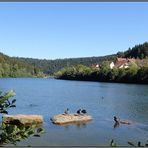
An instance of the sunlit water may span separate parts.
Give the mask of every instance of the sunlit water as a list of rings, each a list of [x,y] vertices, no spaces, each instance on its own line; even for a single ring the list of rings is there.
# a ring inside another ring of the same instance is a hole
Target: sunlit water
[[[44,118],[44,122],[43,126],[47,132],[40,137],[34,137],[24,141],[17,144],[19,145],[44,146],[88,146],[109,146],[110,140],[114,139],[117,145],[128,146],[127,142],[131,141],[136,144],[139,140],[140,141],[147,144],[148,136],[148,85],[124,84],[109,83],[89,82],[57,80],[53,79],[31,78],[4,78],[0,80],[0,91],[7,91],[11,89],[14,89],[17,95],[15,97],[17,100],[16,105],[17,107],[9,110],[9,114],[41,114]],[[66,108],[69,108],[71,113],[75,113],[79,108],[83,108],[87,110],[88,114],[93,115],[93,121],[85,124],[79,125],[59,126],[51,123],[50,118],[54,115],[58,114],[63,113]],[[113,127],[114,123],[113,118],[114,115],[124,119],[128,119],[134,123],[130,125],[122,125],[116,128]]]

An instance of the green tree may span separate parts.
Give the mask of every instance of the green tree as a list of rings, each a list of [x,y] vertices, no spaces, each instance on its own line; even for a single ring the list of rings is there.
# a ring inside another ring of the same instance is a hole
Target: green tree
[[[116,80],[119,74],[119,72],[118,68],[113,68],[113,70],[112,68],[108,74],[109,80],[113,81],[117,81]]]
[[[24,139],[26,139],[30,136],[40,136],[40,134],[44,133],[44,130],[41,128],[36,128],[36,126],[35,125],[27,126],[24,125],[20,123],[21,124],[8,124],[2,121],[2,123],[0,127],[0,146],[7,144],[15,144],[16,146],[16,143]],[[10,99],[11,97],[15,96],[15,92],[12,90],[3,94],[1,91],[0,96],[0,113],[4,114],[8,114],[7,108],[17,107],[15,105],[16,100],[14,98],[11,102]]]
[[[7,109],[12,107],[16,107],[15,106],[14,104],[16,100],[14,98],[10,103],[9,98],[10,98],[14,96],[15,96],[15,92],[12,90],[8,92],[4,94],[3,95],[1,91],[0,94],[0,113],[8,114]]]
[[[139,68],[138,67],[136,63],[131,63],[129,66],[128,71],[127,69],[127,73],[130,77],[130,78],[134,77],[137,73]]]
[[[110,70],[111,70],[109,65],[109,61],[104,61],[101,66],[101,69],[99,71],[99,79],[105,81],[109,79],[108,77],[109,75]]]

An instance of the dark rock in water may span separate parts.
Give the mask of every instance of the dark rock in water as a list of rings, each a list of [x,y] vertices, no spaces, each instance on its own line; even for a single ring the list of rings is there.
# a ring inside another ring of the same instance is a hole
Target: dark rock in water
[[[38,105],[34,104],[31,104],[28,106],[32,107],[36,107]]]

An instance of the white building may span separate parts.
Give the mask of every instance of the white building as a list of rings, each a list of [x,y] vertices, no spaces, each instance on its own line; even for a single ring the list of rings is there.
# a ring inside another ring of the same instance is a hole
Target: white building
[[[110,65],[110,69],[113,69],[114,65],[115,66],[114,62],[111,62]]]

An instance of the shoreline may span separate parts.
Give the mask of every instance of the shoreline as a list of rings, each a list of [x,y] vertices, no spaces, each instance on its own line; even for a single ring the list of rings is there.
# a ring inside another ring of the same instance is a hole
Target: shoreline
[[[102,80],[97,80],[83,79],[68,78],[57,78],[53,76],[48,76],[50,77],[0,77],[0,79],[10,79],[8,78],[13,79],[17,79],[22,78],[20,79],[24,78],[27,79],[25,78],[30,79],[30,78],[33,79],[51,79],[62,80],[77,81],[81,81],[92,82],[96,82],[103,83],[101,82],[106,83],[110,83],[125,84],[133,84],[144,85],[148,85],[148,82],[128,82],[124,81],[126,82],[122,82],[118,81],[120,82],[116,81],[102,81],[104,80],[100,81]]]
[[[97,80],[93,80],[87,79],[88,80],[84,79],[71,79],[73,78],[69,79],[71,78],[65,79],[67,78],[63,79],[65,78],[55,78],[53,79],[61,80],[65,80],[78,81],[84,81],[93,82],[97,82],[102,83],[100,82],[107,83],[111,83],[124,84],[136,84],[140,85],[138,84],[144,85],[148,85],[148,82],[125,82],[111,81],[103,81],[103,80],[101,81]]]

